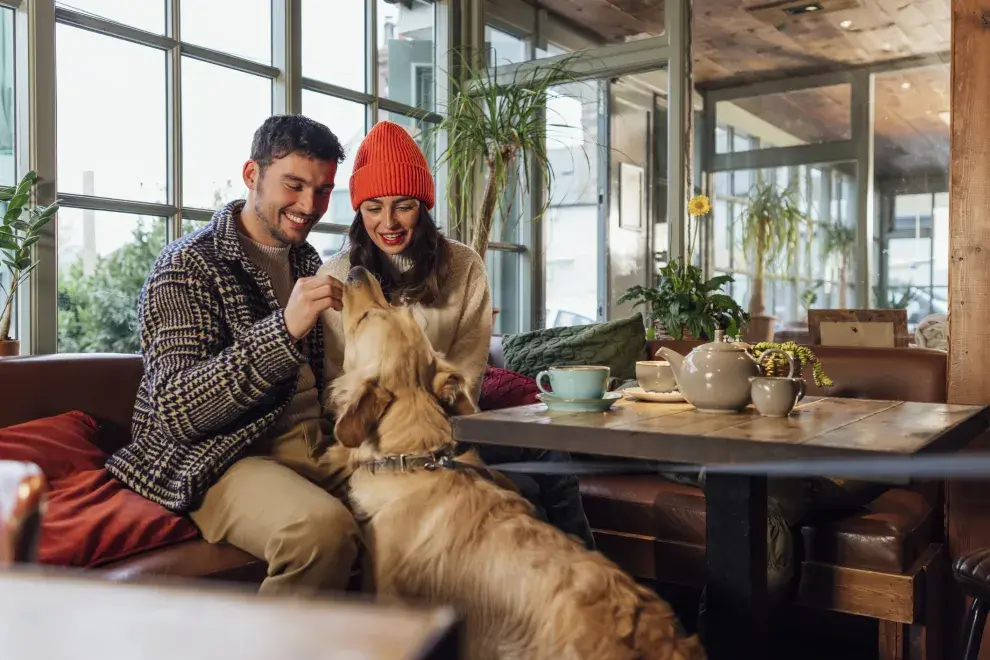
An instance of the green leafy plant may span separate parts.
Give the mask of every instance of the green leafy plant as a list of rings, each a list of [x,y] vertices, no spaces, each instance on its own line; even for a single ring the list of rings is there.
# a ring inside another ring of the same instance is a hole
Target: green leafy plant
[[[900,295],[895,291],[888,291],[885,297],[879,287],[874,287],[874,294],[877,300],[882,306],[885,302],[884,308],[891,309],[906,309],[912,301],[917,298],[916,287],[908,285]]]
[[[639,285],[630,288],[619,298],[618,302],[634,302],[633,307],[645,305],[650,321],[658,321],[674,339],[683,339],[685,329],[695,338],[713,338],[716,329],[724,330],[728,336],[737,336],[750,318],[735,301],[722,292],[723,287],[735,279],[730,275],[720,275],[705,281],[700,268],[673,260],[660,270],[658,287],[652,288]]]
[[[451,100],[443,110],[443,119],[426,130],[426,142],[429,147],[445,136],[446,142],[438,156],[437,166],[448,168],[446,193],[452,227],[464,227],[475,251],[484,259],[488,247],[496,212],[506,219],[511,200],[517,191],[529,192],[532,169],[538,172],[544,187],[550,191],[554,178],[554,170],[547,149],[549,130],[559,127],[548,115],[548,95],[557,93],[553,88],[576,81],[570,71],[579,52],[541,66],[515,71],[510,80],[499,81],[495,68],[478,65],[472,49],[454,52],[454,56],[460,76],[448,76]],[[532,219],[538,221],[550,206],[550,194],[544,196],[541,207],[534,212]],[[476,187],[483,179],[485,187],[477,209]]]
[[[782,189],[772,181],[757,184],[749,196],[748,204],[742,215],[742,242],[744,250],[752,258],[753,274],[752,292],[749,305],[749,313],[753,316],[765,315],[764,292],[764,282],[767,274],[774,271],[785,274],[792,271],[799,244],[801,229],[810,223],[808,215],[799,208],[797,192],[791,188]]]
[[[795,370],[794,377],[803,377],[804,368],[811,366],[813,380],[817,387],[830,388],[834,386],[834,381],[825,374],[822,364],[812,350],[808,347],[791,342],[778,343],[774,342],[763,342],[749,346],[748,349],[754,357],[759,358],[762,353],[771,349],[775,349],[783,351],[795,359]],[[761,362],[764,368],[764,373],[768,376],[786,376],[789,371],[789,362],[782,356],[778,354],[773,354],[765,357]]]
[[[3,294],[3,304],[0,308],[0,341],[9,341],[13,306],[17,290],[36,266],[37,262],[32,260],[31,249],[41,238],[41,231],[53,218],[59,207],[58,200],[48,206],[37,208],[29,208],[31,191],[38,179],[36,172],[30,170],[12,191],[0,191],[0,202],[7,202],[7,207],[0,225],[0,259],[10,276],[7,289],[0,286],[0,290]]]
[[[839,308],[847,308],[848,280],[848,271],[849,263],[854,254],[856,239],[856,229],[845,225],[840,222],[824,222],[817,225],[822,233],[822,255],[825,260],[835,256],[839,261]]]

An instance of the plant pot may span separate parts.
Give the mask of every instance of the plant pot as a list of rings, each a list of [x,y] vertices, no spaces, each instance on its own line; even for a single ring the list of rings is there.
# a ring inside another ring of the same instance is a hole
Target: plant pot
[[[775,325],[776,317],[768,316],[751,316],[748,324],[743,333],[743,338],[747,343],[754,344],[764,342],[772,342],[774,337]]]
[[[0,340],[0,358],[7,357],[11,357],[20,355],[20,344],[19,340]]]

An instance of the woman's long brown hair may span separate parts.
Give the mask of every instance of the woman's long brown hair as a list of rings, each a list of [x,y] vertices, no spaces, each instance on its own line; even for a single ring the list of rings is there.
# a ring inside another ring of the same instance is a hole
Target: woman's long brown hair
[[[365,228],[360,209],[356,214],[349,231],[349,255],[351,267],[362,266],[377,277],[388,300],[394,304],[420,304],[427,306],[437,302],[444,287],[449,280],[452,268],[452,254],[448,241],[440,232],[425,205],[421,201],[419,216],[410,244],[402,254],[413,260],[413,267],[401,275],[388,263],[388,258],[374,243]]]

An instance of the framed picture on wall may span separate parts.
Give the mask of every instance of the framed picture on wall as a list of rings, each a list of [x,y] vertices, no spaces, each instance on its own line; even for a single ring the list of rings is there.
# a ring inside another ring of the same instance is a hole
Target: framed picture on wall
[[[644,202],[644,189],[645,173],[643,168],[637,165],[625,162],[619,162],[619,227],[624,229],[639,230],[644,230],[643,216]]]

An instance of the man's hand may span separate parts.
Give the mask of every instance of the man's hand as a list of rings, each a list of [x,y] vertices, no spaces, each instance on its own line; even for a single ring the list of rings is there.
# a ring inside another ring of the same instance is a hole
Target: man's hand
[[[323,311],[330,308],[340,311],[342,307],[343,286],[341,282],[329,276],[314,276],[297,279],[284,312],[286,328],[294,341],[298,341],[304,338],[314,326]]]

